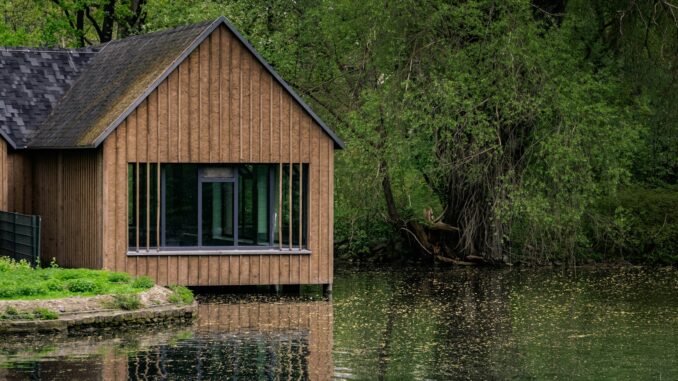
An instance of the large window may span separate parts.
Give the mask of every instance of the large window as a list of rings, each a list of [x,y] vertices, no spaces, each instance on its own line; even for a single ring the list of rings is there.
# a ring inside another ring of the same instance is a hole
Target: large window
[[[129,246],[132,251],[156,250],[255,248],[301,249],[307,246],[307,179],[308,165],[292,164],[204,165],[190,164],[162,164],[134,163],[128,166],[128,220]]]

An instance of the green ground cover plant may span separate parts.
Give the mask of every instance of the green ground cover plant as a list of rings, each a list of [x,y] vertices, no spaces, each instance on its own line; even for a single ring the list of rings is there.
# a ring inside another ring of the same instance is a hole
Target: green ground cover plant
[[[174,292],[169,298],[169,302],[176,304],[191,304],[194,300],[193,294],[191,290],[184,286],[170,286],[169,288]]]
[[[12,307],[7,307],[4,311],[0,312],[0,320],[53,320],[58,319],[58,313],[49,309],[40,307],[35,308],[32,312],[23,311],[19,311]]]
[[[136,294],[152,287],[154,283],[149,277],[141,277],[134,279],[127,274],[101,270],[79,269],[66,269],[53,265],[48,268],[32,268],[26,261],[15,261],[6,257],[0,257],[0,300],[35,299],[51,299],[75,296],[90,296],[108,294]]]

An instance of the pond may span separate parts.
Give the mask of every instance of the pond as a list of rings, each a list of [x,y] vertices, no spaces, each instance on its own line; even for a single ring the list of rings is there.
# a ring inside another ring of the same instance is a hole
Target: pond
[[[91,336],[52,339],[42,337],[5,340],[0,344],[0,379],[86,380],[130,379],[134,380],[293,379],[485,379],[678,380],[678,270],[673,268],[647,269],[639,268],[571,270],[559,269],[476,269],[428,270],[413,268],[392,268],[381,270],[337,270],[332,301],[307,292],[297,297],[268,295],[201,295],[200,316],[194,325],[159,329],[136,329],[124,332],[106,332]]]

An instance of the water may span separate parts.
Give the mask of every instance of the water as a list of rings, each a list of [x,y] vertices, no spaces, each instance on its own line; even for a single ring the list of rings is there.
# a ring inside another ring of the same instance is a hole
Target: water
[[[233,296],[201,296],[200,318],[192,326],[101,333],[93,337],[4,339],[0,346],[0,379],[86,380],[145,379],[185,380],[248,379],[487,379],[678,380],[678,269],[626,269],[602,270],[500,270],[462,269],[432,272],[419,269],[391,269],[379,271],[340,270],[336,276],[332,302],[315,297]]]

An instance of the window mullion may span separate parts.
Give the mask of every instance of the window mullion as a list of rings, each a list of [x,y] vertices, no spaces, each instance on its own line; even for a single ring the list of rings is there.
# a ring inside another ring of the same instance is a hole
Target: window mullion
[[[234,246],[237,248],[239,245],[239,187],[240,177],[239,170],[235,170],[235,174],[234,191],[233,209],[234,241]]]
[[[200,249],[202,246],[202,236],[203,236],[202,232],[203,226],[202,227],[203,221],[202,215],[203,213],[202,207],[203,187],[203,183],[200,172],[200,169],[198,169],[198,198],[197,202],[198,214],[197,221],[198,229],[197,236],[198,234],[197,244]]]

